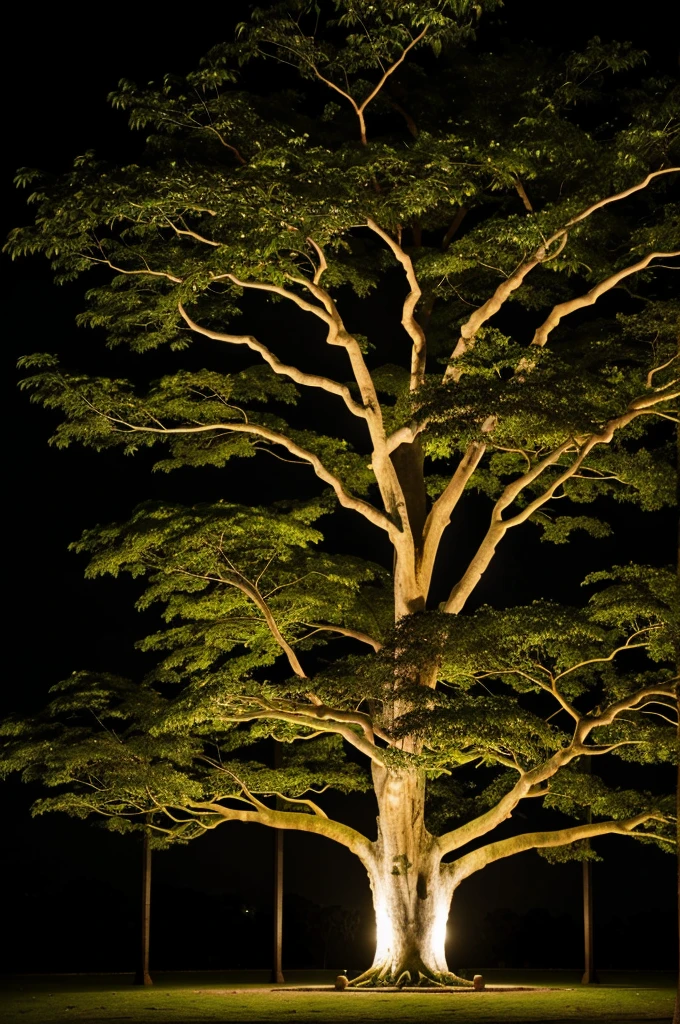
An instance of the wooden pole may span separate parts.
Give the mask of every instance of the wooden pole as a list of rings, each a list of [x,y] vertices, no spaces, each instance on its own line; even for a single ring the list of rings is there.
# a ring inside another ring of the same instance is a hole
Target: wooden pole
[[[677,898],[679,954],[680,954],[680,680],[676,684],[676,708],[678,715],[678,727],[676,753],[678,760],[676,780],[676,787],[677,839],[678,844],[677,849],[677,879],[678,883]],[[678,964],[679,970],[673,1019],[673,1024],[680,1024],[680,955]],[[680,649],[677,660],[677,672],[680,677]],[[679,555],[678,572],[680,577],[680,544],[679,547]],[[680,437],[678,443],[679,463],[680,467]]]
[[[151,986],[153,982],[149,972],[150,907],[151,885],[151,849],[149,841],[148,829],[143,837],[142,876],[142,900],[140,957],[138,968],[135,977],[135,984],[147,986]]]
[[[677,678],[675,691],[676,699],[676,709],[678,717],[676,752],[677,762],[676,787],[676,804],[677,824],[676,828],[677,848],[677,877],[678,887],[677,896],[679,955],[679,970],[680,972],[680,637],[676,641],[676,672]],[[673,1019],[673,1024],[680,1024],[680,973],[679,973]],[[680,426],[676,433],[676,449],[678,476],[680,481]],[[680,522],[679,520],[677,575],[678,579],[678,584],[680,587]],[[680,355],[680,342],[678,348],[678,355]]]
[[[276,985],[283,985],[285,981],[282,962],[284,941],[284,834],[280,827],[274,832],[273,845],[273,961],[271,969],[271,981]]]
[[[274,868],[273,917],[274,921],[273,934],[273,956],[271,978],[273,984],[283,984],[285,980],[282,969],[283,908],[283,873],[284,835],[282,830],[276,829],[274,833]],[[281,768],[281,744],[274,740],[274,769]],[[280,800],[277,796],[276,800],[277,808],[280,804]]]
[[[585,968],[581,983],[586,984],[598,983],[598,979],[595,969],[593,935],[593,898],[592,875],[592,862],[584,861],[582,865],[583,873],[583,908],[584,930],[584,964]]]
[[[582,864],[583,908],[584,936],[584,972],[582,978],[582,984],[594,984],[599,982],[595,969],[593,933],[593,895],[592,862],[586,859]],[[589,774],[592,770],[590,758],[588,756],[585,769]],[[589,806],[587,816],[587,821],[592,824],[592,810]]]

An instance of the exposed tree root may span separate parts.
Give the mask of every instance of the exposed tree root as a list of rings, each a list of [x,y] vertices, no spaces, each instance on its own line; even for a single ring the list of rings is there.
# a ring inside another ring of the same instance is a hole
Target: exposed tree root
[[[428,969],[422,962],[417,965],[395,969],[392,964],[386,963],[374,965],[355,979],[349,982],[349,987],[395,987],[399,988],[410,987],[473,987],[473,982],[458,976],[452,972],[439,972]]]

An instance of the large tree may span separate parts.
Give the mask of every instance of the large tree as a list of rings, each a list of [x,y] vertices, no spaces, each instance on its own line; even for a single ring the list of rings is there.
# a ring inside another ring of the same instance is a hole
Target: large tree
[[[611,832],[670,847],[672,803],[582,769],[608,755],[642,763],[673,759],[674,744],[673,624],[677,600],[673,570],[631,564],[589,573],[590,600],[567,608],[541,592],[530,606],[517,606],[511,579],[502,580],[493,609],[474,596],[506,534],[540,529],[544,541],[574,544],[574,530],[605,537],[610,529],[600,513],[616,499],[653,511],[672,500],[672,454],[679,305],[664,280],[678,252],[679,208],[668,200],[678,160],[678,94],[671,82],[643,77],[643,55],[627,45],[592,40],[581,52],[558,56],[527,46],[500,42],[492,56],[474,42],[476,22],[495,1],[286,1],[253,11],[232,42],[213,48],[194,73],[143,88],[124,80],[110,99],[150,134],[138,164],[112,167],[85,153],[62,178],[21,172],[20,184],[37,180],[34,223],[9,237],[11,254],[44,253],[62,282],[95,271],[82,322],[140,353],[167,345],[169,373],[147,385],[65,371],[50,353],[24,358],[31,398],[64,414],[53,441],[126,450],[165,446],[157,468],[224,467],[224,498],[192,503],[146,502],[125,523],[93,528],[74,547],[91,555],[89,574],[128,572],[145,580],[139,607],[161,606],[165,625],[140,645],[157,660],[142,682],[80,671],[58,686],[43,717],[7,723],[2,766],[58,788],[35,809],[104,815],[113,829],[154,828],[159,842],[186,841],[230,820],[319,833],[347,847],[363,861],[372,887],[378,929],[374,964],[356,983],[457,983],[443,952],[452,894],[465,878],[501,858],[534,848],[561,858],[591,856],[588,840]],[[378,806],[377,839],[328,816],[318,794],[371,788]],[[238,477],[228,460],[275,457],[283,490],[267,505],[236,503],[252,463]],[[509,833],[505,823],[525,799],[549,809],[547,830]],[[269,768],[258,744],[269,736],[287,744],[281,768]],[[555,812],[574,819],[555,829]]]

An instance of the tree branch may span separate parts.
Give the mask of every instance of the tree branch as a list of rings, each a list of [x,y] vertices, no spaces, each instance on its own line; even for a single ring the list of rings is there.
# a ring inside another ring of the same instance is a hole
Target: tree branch
[[[426,366],[426,338],[424,330],[415,317],[415,307],[423,294],[416,276],[412,260],[399,244],[372,218],[368,216],[367,223],[369,228],[386,242],[397,260],[403,266],[410,289],[403,303],[401,323],[412,341],[410,390],[415,391],[423,383]]]
[[[534,211],[533,207],[523,184],[519,177],[514,177],[514,186],[525,208],[528,213],[533,213]]]
[[[665,696],[673,698],[674,692],[672,684],[675,680],[671,680],[666,684],[658,684],[640,689],[634,693],[613,703],[601,713],[594,716],[584,715],[576,729],[573,744],[583,748],[586,739],[593,729],[610,725],[620,713],[630,710],[637,710],[634,706],[649,697],[656,696]]]
[[[468,206],[460,205],[450,225],[442,239],[441,246],[442,251],[445,251],[449,246],[452,240],[459,228],[469,209]]]
[[[363,864],[367,866],[373,861],[372,843],[358,831],[333,819],[312,814],[271,809],[263,805],[255,811],[226,808],[221,803],[186,800],[186,808],[181,805],[174,805],[180,810],[191,810],[201,813],[218,815],[224,820],[240,821],[259,824],[279,829],[311,832],[325,836],[343,845],[359,857]]]
[[[610,443],[616,432],[637,417],[664,401],[677,397],[680,391],[675,381],[653,394],[643,395],[631,400],[625,413],[609,421],[600,432],[590,435],[580,447],[570,438],[529,471],[506,487],[494,507],[488,531],[462,578],[453,588],[443,610],[453,614],[458,613],[488,566],[498,544],[508,529],[523,523],[555,495],[557,490],[580,469],[585,459],[596,445]],[[519,512],[505,521],[502,517],[502,513],[522,491],[548,468],[556,464],[571,447],[577,447],[578,453],[569,467],[556,477],[548,488]]]
[[[553,831],[528,833],[493,843],[465,855],[451,865],[451,872],[457,884],[465,878],[494,862],[508,856],[532,849],[562,846],[580,840],[608,834],[633,835],[645,835],[635,830],[638,826],[653,820],[665,820],[651,812],[645,812],[624,820],[582,824],[572,827]]]
[[[232,335],[202,327],[189,316],[181,302],[177,304],[181,315],[191,330],[211,339],[235,345],[244,345],[259,353],[267,364],[278,374],[286,376],[303,386],[316,387],[337,395],[342,398],[349,410],[356,416],[365,419],[367,414],[365,408],[353,399],[350,390],[346,386],[320,375],[307,373],[295,367],[282,363],[266,346],[250,335]]]
[[[384,766],[384,759],[381,751],[367,735],[366,722],[370,724],[369,716],[348,712],[336,712],[324,705],[315,704],[309,707],[298,705],[302,710],[298,711],[279,708],[262,699],[258,699],[259,709],[231,715],[220,715],[221,720],[227,722],[247,722],[266,719],[285,721],[303,728],[317,730],[323,721],[323,731],[335,733],[341,736],[350,744],[374,762]],[[351,725],[356,723],[362,728],[363,736],[352,729]],[[337,716],[343,716],[342,720],[337,720]],[[358,722],[360,716],[365,722]]]
[[[451,515],[464,491],[465,487],[477,468],[487,446],[480,442],[473,442],[469,446],[445,489],[433,504],[427,517],[423,531],[423,552],[420,571],[420,575],[425,592],[428,592],[435,561],[443,533],[450,521]]]
[[[560,322],[563,317],[577,310],[593,304],[598,300],[601,295],[615,287],[622,279],[646,268],[654,258],[667,258],[680,256],[680,251],[674,252],[652,252],[636,263],[617,272],[595,286],[583,295],[556,305],[544,322],[536,331],[531,344],[541,347],[545,345],[551,332]]]
[[[317,631],[331,631],[355,639],[372,647],[377,652],[382,648],[382,644],[367,634],[359,630],[351,628],[327,624],[310,622],[305,622],[304,625],[308,626]]]
[[[401,64],[410,50],[425,36],[429,26],[426,26],[405,48],[397,60],[386,70],[378,83],[360,105],[356,103],[352,96],[320,73],[317,67],[310,62],[310,66],[317,78],[348,100],[358,116],[360,127],[360,138],[363,145],[367,145],[367,138],[364,112],[369,103],[376,97],[389,77]]]
[[[381,407],[373,380],[357,341],[346,329],[344,323],[330,294],[316,282],[317,274],[312,282],[304,277],[291,279],[308,289],[323,305],[327,315],[329,324],[328,344],[337,345],[345,348],[366,412],[366,420],[373,449],[371,463],[385,508],[395,523],[399,523],[400,531],[391,536],[395,547],[404,559],[413,561],[415,547],[410,525],[404,493],[390,455],[393,448],[388,446]]]
[[[299,678],[308,679],[296,654],[281,633],[269,606],[257,587],[235,569],[229,569],[235,579],[226,579],[222,577],[194,574],[178,568],[176,571],[182,574],[222,583],[228,586],[232,586],[239,590],[253,602],[260,610],[274,639],[284,652],[293,671]]]
[[[500,284],[493,294],[484,304],[474,311],[465,323],[461,326],[459,338],[443,377],[444,383],[451,379],[458,380],[459,370],[453,362],[465,353],[477,332],[501,307],[513,292],[521,286],[527,274],[540,263],[545,253],[545,247],[541,247],[530,260],[523,263],[504,281]]]
[[[514,481],[506,487],[492,510],[490,526],[476,553],[460,581],[452,589],[443,610],[453,614],[458,613],[488,566],[495,552],[497,545],[510,527],[516,523],[512,520],[503,521],[502,516],[503,510],[512,503],[522,490],[536,479],[543,471],[556,463],[560,458],[575,443],[569,439],[521,477]]]
[[[549,251],[555,242],[562,241],[562,247],[566,242],[569,229],[610,203],[623,199],[646,187],[655,178],[661,175],[680,171],[680,167],[671,167],[650,173],[644,180],[617,194],[605,198],[596,202],[572,218],[541,245],[528,260],[522,262],[510,277],[499,286],[489,300],[476,310],[461,328],[459,338],[450,360],[458,359],[467,349],[479,328],[498,311],[511,294],[523,283],[525,277],[533,268],[551,258]],[[457,368],[450,362],[444,375],[444,381],[457,378]]]
[[[399,530],[391,520],[381,511],[362,499],[356,497],[347,492],[339,479],[328,470],[317,456],[298,445],[288,437],[261,425],[249,423],[217,423],[194,426],[172,427],[149,427],[136,425],[117,417],[99,412],[110,421],[121,425],[126,431],[167,435],[201,433],[212,431],[221,431],[251,434],[262,437],[274,444],[279,444],[291,453],[311,465],[318,477],[332,487],[342,506],[358,512],[370,522],[384,530],[393,538],[398,536]]]
[[[114,264],[108,258],[99,258],[89,255],[83,254],[83,258],[96,263],[104,264],[117,273],[124,275],[137,275],[161,277],[165,278],[176,284],[183,284],[183,279],[166,272],[155,271],[148,268],[134,270],[122,268]]]
[[[572,666],[559,673],[554,678],[555,683],[572,672],[591,664],[604,663],[612,661],[617,654],[623,651],[648,646],[647,642],[635,643],[632,642],[637,636],[662,627],[654,625],[637,631],[622,645],[618,647],[607,656],[603,657],[587,659]]]

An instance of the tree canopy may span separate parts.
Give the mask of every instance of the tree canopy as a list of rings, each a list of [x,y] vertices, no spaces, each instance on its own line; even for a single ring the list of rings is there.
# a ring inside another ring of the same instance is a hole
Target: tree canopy
[[[163,625],[140,644],[157,662],[141,682],[82,670],[56,686],[41,718],[7,722],[2,766],[57,789],[34,809],[102,814],[117,831],[152,826],[160,844],[192,838],[230,819],[318,832],[346,845],[362,859],[378,893],[377,851],[390,829],[384,795],[399,778],[411,809],[428,795],[420,850],[432,840],[448,891],[486,863],[531,848],[556,858],[592,856],[589,838],[619,832],[667,847],[673,842],[670,800],[584,773],[584,759],[608,755],[645,764],[674,759],[677,590],[673,569],[647,565],[591,566],[583,604],[569,608],[547,593],[518,606],[508,580],[493,607],[475,601],[475,590],[509,531],[539,527],[544,542],[577,545],[580,532],[607,537],[606,507],[614,500],[652,511],[673,502],[673,424],[677,423],[679,303],[668,282],[680,252],[680,209],[671,190],[680,165],[678,84],[644,75],[644,55],[630,45],[593,39],[581,51],[559,55],[513,41],[488,54],[474,38],[493,1],[441,0],[435,3],[289,0],[253,10],[232,41],[214,47],[193,73],[142,87],[123,80],[109,98],[147,138],[134,165],[108,165],[88,151],[61,177],[23,169],[17,182],[32,186],[33,223],[9,235],[10,255],[43,254],[61,283],[91,274],[81,325],[139,353],[166,346],[167,373],[154,381],[105,378],[63,368],[52,352],[24,357],[30,399],[61,413],[54,444],[158,451],[157,469],[225,467],[224,498],[141,503],[128,522],[94,527],[72,546],[89,557],[89,575],[129,573],[142,581],[139,608],[159,607]],[[319,484],[257,506],[240,499],[243,481],[266,453],[314,473]],[[324,812],[320,793],[376,788],[382,832],[375,842]],[[440,860],[495,830],[529,797],[577,823],[492,841],[449,861]],[[385,871],[407,875],[414,855],[401,835]],[[287,744],[281,768],[268,766],[261,742],[269,736]],[[466,564],[452,575],[443,543],[452,534]],[[211,366],[182,365],[182,353],[199,343]],[[377,537],[374,558],[355,532],[361,521]],[[443,974],[436,958],[415,966],[429,977]],[[381,962],[372,980],[402,975]],[[250,333],[253,314],[268,335]]]

